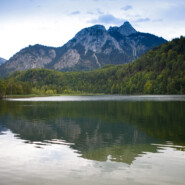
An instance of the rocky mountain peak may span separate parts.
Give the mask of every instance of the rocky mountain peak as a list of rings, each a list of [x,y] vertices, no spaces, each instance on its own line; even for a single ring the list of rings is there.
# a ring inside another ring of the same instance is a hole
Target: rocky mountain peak
[[[106,28],[102,25],[95,25],[87,28],[85,28],[78,32],[75,36],[76,39],[80,39],[87,36],[97,36],[102,35],[106,32]]]
[[[112,33],[110,32],[118,32],[122,35],[124,36],[128,36],[134,33],[138,33],[137,32],[127,20],[125,23],[124,21],[124,24],[119,27],[110,27],[108,31],[108,32]]]
[[[92,30],[97,30],[106,31],[106,30],[105,26],[101,25],[95,25],[91,27],[88,28]]]
[[[102,48],[106,41],[108,36],[109,36],[106,29],[103,25],[95,25],[90,27],[82,29],[80,32],[78,32],[72,40],[73,41],[73,45],[75,48],[77,44],[79,44],[85,47],[85,52],[86,54],[88,50],[90,50],[94,52],[101,52],[101,48]],[[67,47],[71,47],[71,44],[70,41],[67,45]]]
[[[124,35],[128,36],[129,35],[137,32],[127,20],[122,26],[120,26],[119,30],[122,35]]]

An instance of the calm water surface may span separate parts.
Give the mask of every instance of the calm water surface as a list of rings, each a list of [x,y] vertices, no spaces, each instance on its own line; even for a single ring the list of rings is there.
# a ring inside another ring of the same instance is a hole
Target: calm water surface
[[[65,185],[123,185],[185,185],[185,96],[64,96],[62,97],[51,97],[19,99],[12,99],[0,101],[0,185],[40,185],[44,184]]]

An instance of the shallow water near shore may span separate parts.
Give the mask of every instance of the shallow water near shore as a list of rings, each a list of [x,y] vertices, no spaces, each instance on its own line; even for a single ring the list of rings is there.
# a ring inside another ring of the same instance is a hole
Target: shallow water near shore
[[[20,98],[7,98],[8,101],[34,101],[38,102],[54,101],[92,101],[185,101],[185,95],[132,95],[128,96],[116,95],[87,95],[89,96],[84,95],[80,96],[66,95],[67,96],[56,96],[42,97],[38,97]]]
[[[0,185],[19,184],[39,184],[70,184],[90,185],[93,184],[101,185],[114,184],[119,185],[123,184],[134,185],[169,185],[176,184],[183,185],[185,181],[184,173],[185,169],[185,96],[101,96],[74,96],[44,97],[17,99],[0,100]]]

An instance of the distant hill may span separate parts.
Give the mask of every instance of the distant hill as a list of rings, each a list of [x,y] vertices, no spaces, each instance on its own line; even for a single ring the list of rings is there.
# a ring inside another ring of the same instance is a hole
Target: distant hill
[[[29,69],[40,68],[44,68],[53,69],[61,71],[87,71],[96,69],[108,64],[122,64],[132,62],[147,51],[166,42],[166,40],[160,37],[147,33],[142,33],[137,31],[133,28],[129,22],[125,22],[122,26],[118,27],[110,27],[107,31],[103,25],[97,25],[87,28],[83,29],[74,36],[76,37],[73,38],[63,46],[58,48],[50,47],[39,45],[30,46],[21,50],[12,57],[5,64],[0,67],[0,76],[3,77],[7,76],[13,72],[18,70],[23,71]]]
[[[7,60],[4,59],[0,57],[0,65],[1,65],[7,61]]]
[[[132,63],[119,65],[108,65],[94,71],[86,72],[58,72],[53,70],[43,69],[35,69],[29,70],[22,72],[17,72],[11,75],[9,78],[24,82],[29,82],[33,88],[33,93],[39,93],[43,94],[48,92],[49,94],[56,93],[73,93],[77,92],[115,94],[185,94],[185,37],[181,37],[172,41],[155,48],[148,52]]]

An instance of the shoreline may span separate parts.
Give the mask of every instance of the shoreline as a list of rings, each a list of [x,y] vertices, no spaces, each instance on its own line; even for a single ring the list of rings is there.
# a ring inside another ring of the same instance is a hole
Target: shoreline
[[[61,96],[89,96],[104,95],[111,95],[111,94],[95,93],[75,93],[73,94],[57,94],[49,95],[51,94],[45,95],[34,94],[22,95],[7,95],[3,97],[2,98],[2,99],[15,98],[25,98],[40,97],[46,97]]]

